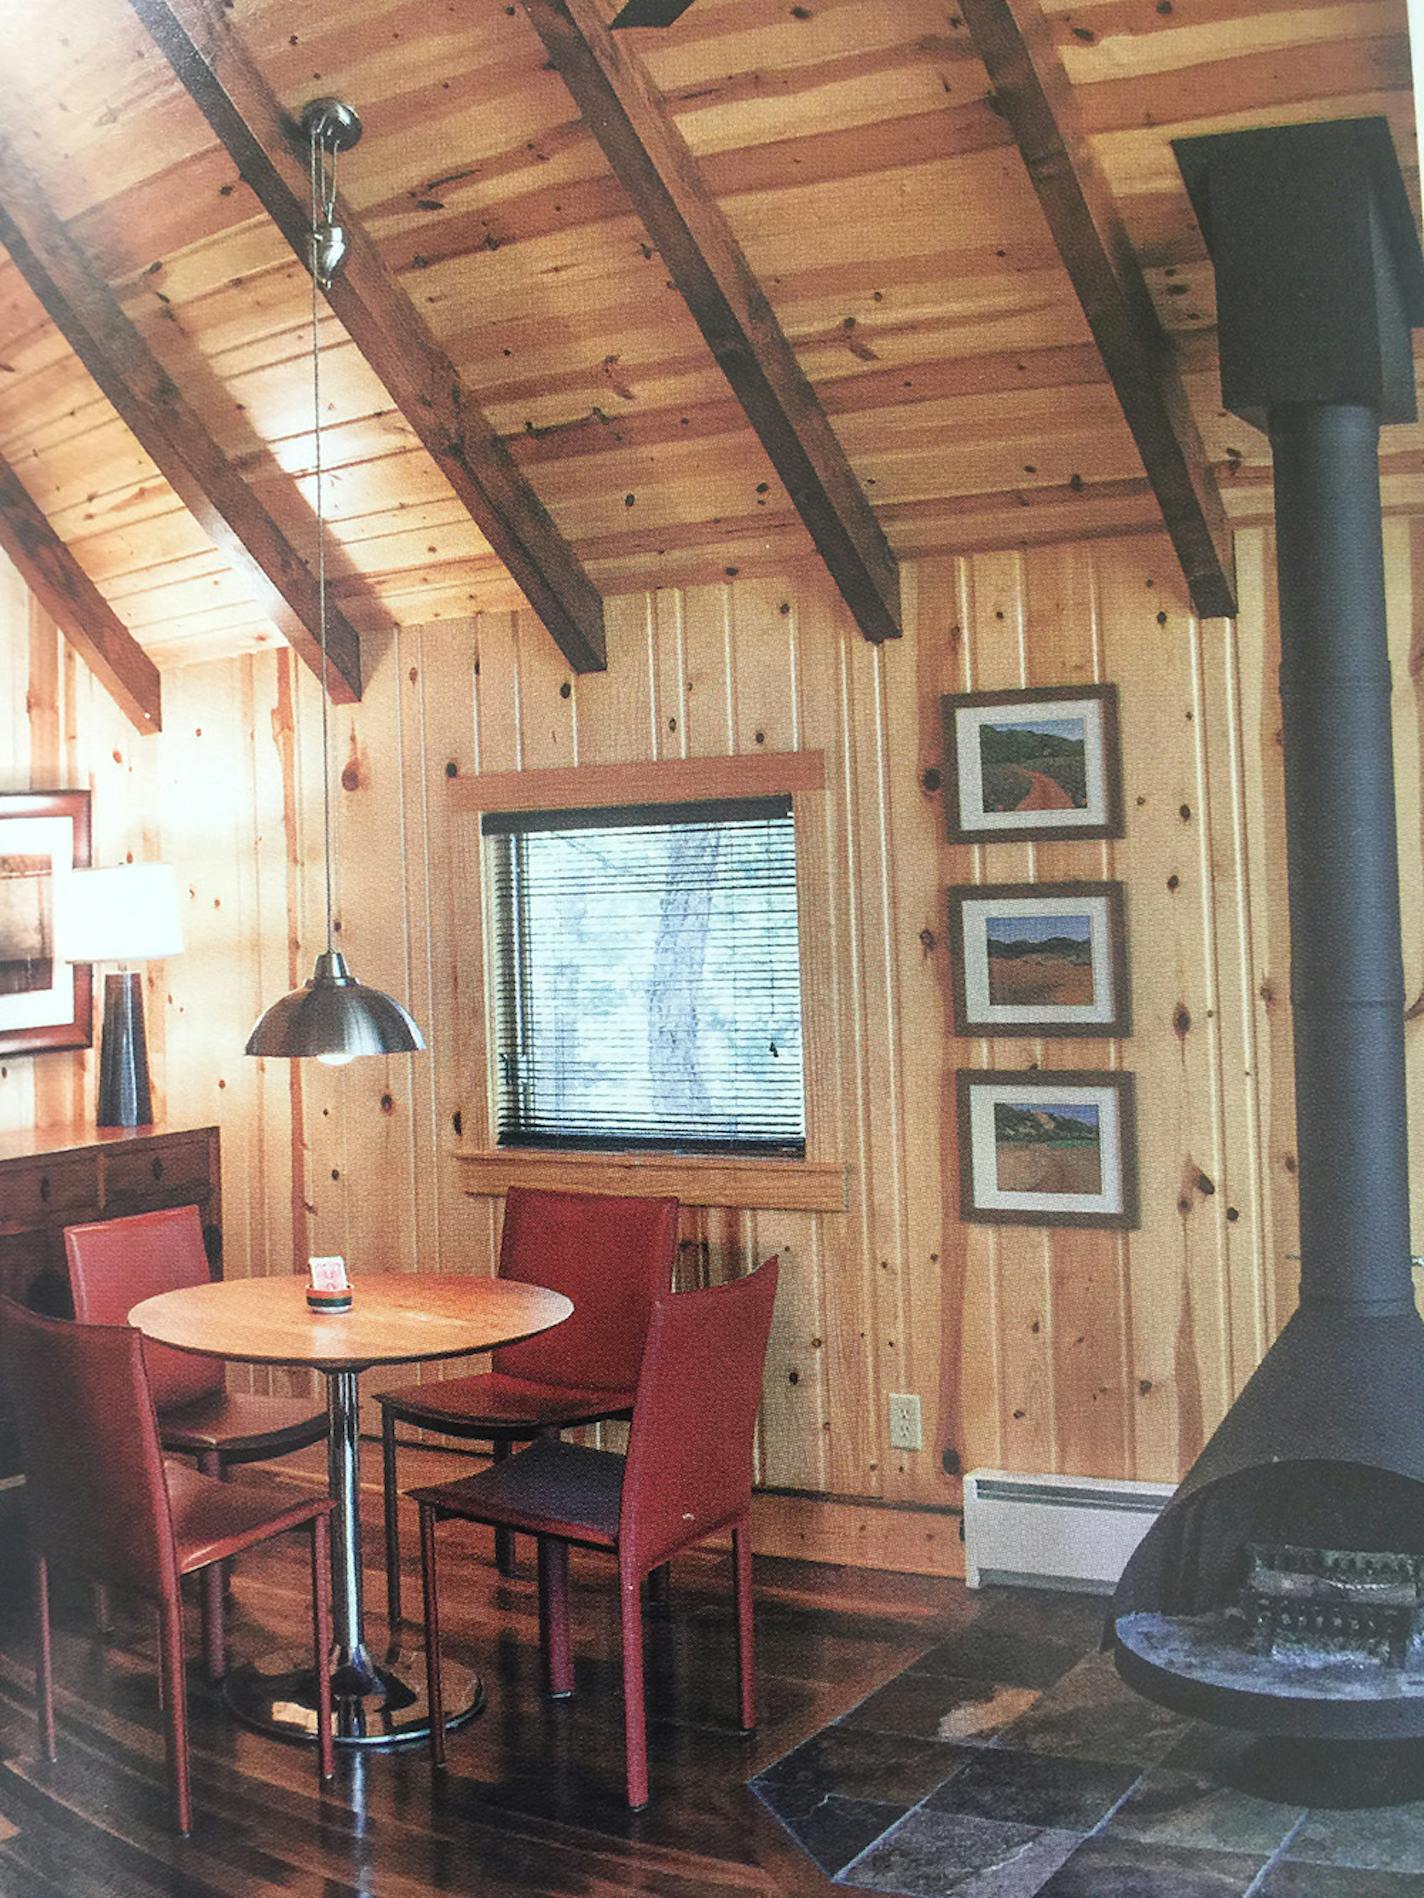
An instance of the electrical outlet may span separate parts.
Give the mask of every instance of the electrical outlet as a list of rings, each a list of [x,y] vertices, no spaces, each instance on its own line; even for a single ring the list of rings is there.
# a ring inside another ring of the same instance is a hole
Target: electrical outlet
[[[889,1441],[892,1448],[909,1451],[918,1451],[922,1449],[921,1405],[919,1395],[910,1393],[891,1393],[888,1398],[889,1410]]]

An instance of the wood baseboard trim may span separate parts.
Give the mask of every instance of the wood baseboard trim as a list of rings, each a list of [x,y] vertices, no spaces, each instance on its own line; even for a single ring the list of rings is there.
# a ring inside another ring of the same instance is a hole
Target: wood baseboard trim
[[[878,1499],[771,1489],[753,1492],[752,1537],[754,1552],[831,1564],[953,1579],[963,1579],[962,1511],[953,1505],[899,1504]],[[485,1460],[478,1448],[419,1440],[401,1431],[396,1442],[408,1464],[401,1483],[445,1480],[452,1462],[462,1475]],[[326,1479],[324,1455],[318,1447],[258,1467],[285,1478],[322,1486]],[[379,1441],[363,1436],[363,1492],[380,1493]],[[375,1560],[375,1545],[369,1545],[366,1560]],[[710,1547],[728,1538],[711,1537]]]
[[[851,1566],[962,1580],[965,1568],[960,1513],[958,1509],[906,1506],[869,1500],[767,1490],[753,1493],[752,1538],[756,1552]]]

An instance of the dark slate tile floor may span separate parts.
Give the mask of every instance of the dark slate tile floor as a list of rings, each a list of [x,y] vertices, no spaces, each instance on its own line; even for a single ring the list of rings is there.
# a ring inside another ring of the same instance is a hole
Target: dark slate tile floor
[[[1173,1715],[1132,1694],[1097,1648],[1105,1603],[1090,1597],[1000,1588],[956,1599],[948,1636],[752,1781],[756,1792],[822,1872],[847,1889],[917,1898],[1424,1898],[1424,1776],[1418,1802],[1348,1809],[1279,1800],[1242,1789],[1260,1778],[1243,1767],[1252,1739]]]

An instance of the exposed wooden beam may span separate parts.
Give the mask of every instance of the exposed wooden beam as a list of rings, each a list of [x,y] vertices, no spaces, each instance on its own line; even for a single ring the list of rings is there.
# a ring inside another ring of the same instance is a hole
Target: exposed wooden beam
[[[1114,199],[1088,143],[1072,88],[1038,0],[963,0],[960,11],[989,74],[995,100],[1011,127],[1138,448],[1199,614],[1230,617],[1237,612],[1231,535],[1221,497],[1189,406],[1187,395]]]
[[[637,61],[612,36],[595,0],[524,0],[525,10],[655,244],[861,629],[873,641],[901,633],[899,578],[894,556],[843,449],[720,208],[707,189],[690,152]]]
[[[649,27],[666,27],[676,22],[691,6],[693,0],[627,0],[620,11],[610,22],[611,28]]]
[[[602,670],[606,662],[602,598],[498,435],[469,397],[456,369],[348,206],[336,213],[349,238],[347,258],[327,297],[334,312],[576,671]],[[279,229],[305,263],[310,204],[305,140],[233,33],[222,0],[130,0],[136,12]]]
[[[78,249],[4,131],[0,129],[0,239],[29,286],[96,383],[175,492],[253,592],[254,597],[294,649],[321,676],[320,617],[315,579],[152,353],[111,290]],[[333,607],[327,615],[331,697],[343,703],[360,698],[360,657],[358,635]]]
[[[8,462],[0,456],[0,544],[35,597],[140,732],[161,731],[161,688],[159,671],[100,594],[39,509]]]

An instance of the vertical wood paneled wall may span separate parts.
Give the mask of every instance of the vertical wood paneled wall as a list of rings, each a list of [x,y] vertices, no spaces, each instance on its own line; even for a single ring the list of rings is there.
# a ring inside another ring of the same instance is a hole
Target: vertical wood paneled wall
[[[12,564],[0,554],[0,792],[91,788],[93,861],[98,865],[157,858],[158,808],[155,794],[157,754],[152,740],[141,738],[31,597]],[[11,1060],[0,1054],[0,1132],[78,1119],[92,1109],[96,1072],[96,1052],[88,1050]],[[149,985],[148,1022],[151,1053],[161,1067],[165,1019],[159,986],[162,970],[154,970]],[[102,1010],[102,984],[95,983],[95,1029]]]
[[[278,652],[167,672],[162,737],[137,740],[8,580],[0,610],[0,710],[20,744],[7,783],[93,782],[103,860],[124,849],[177,862],[189,893],[188,949],[156,974],[155,1067],[172,1121],[222,1125],[228,1270],[284,1273],[311,1251],[344,1251],[355,1268],[491,1271],[499,1206],[471,1193],[455,1125],[472,1087],[460,1053],[483,1002],[469,819],[451,810],[450,779],[488,771],[820,748],[830,787],[798,849],[821,897],[806,966],[814,971],[823,1118],[812,1144],[848,1167],[844,1213],[695,1210],[684,1215],[684,1277],[723,1277],[776,1250],[784,1265],[761,1427],[761,1478],[782,1491],[853,1500],[836,1520],[866,1553],[916,1566],[953,1563],[952,1518],[935,1518],[913,1551],[903,1543],[914,1510],[957,1502],[956,1471],[977,1465],[1170,1479],[1187,1465],[1293,1305],[1296,1235],[1280,757],[1270,547],[1262,534],[1241,536],[1241,620],[1197,624],[1166,541],[1140,537],[907,566],[908,636],[878,649],[863,642],[815,573],[611,600],[608,673],[576,679],[528,615],[489,615],[366,638],[366,698],[331,715],[340,939],[360,977],[408,998],[430,1041],[428,1054],[338,1070],[246,1060],[241,1044],[260,1007],[307,975],[322,938],[320,705],[308,673]],[[1133,1234],[961,1225],[957,1216],[955,1069],[1125,1067],[1137,1075],[1143,1223]],[[957,1041],[949,1030],[945,892],[951,883],[1117,877],[1126,884],[1135,1034],[1122,1041]],[[1121,689],[1127,833],[1121,842],[951,847],[943,840],[939,698],[944,691],[1112,680]],[[1424,530],[1389,526],[1409,992],[1424,994],[1424,881],[1420,869],[1420,718],[1412,605]],[[91,1080],[86,1061],[11,1062],[0,1086],[0,1120],[46,1117]],[[889,1391],[921,1394],[926,1448],[892,1453],[885,1423]],[[1424,1096],[1424,1007],[1410,1025],[1413,1086]]]

